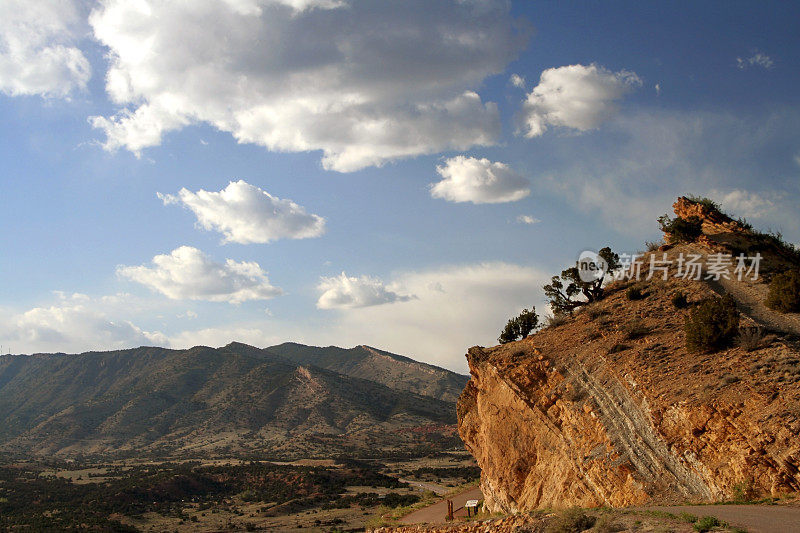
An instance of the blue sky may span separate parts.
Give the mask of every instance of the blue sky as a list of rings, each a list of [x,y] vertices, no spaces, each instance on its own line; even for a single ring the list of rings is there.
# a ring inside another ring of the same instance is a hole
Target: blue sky
[[[632,253],[659,237],[655,220],[682,193],[710,195],[732,213],[798,242],[800,183],[800,38],[796,30],[800,6],[787,2],[585,3],[488,1],[362,2],[355,0],[200,0],[190,3],[63,0],[45,3],[2,0],[0,6],[0,159],[2,163],[0,225],[0,345],[16,353],[120,348],[148,344],[176,347],[223,344],[236,340],[262,346],[285,341],[348,346],[365,343],[462,371],[468,346],[493,344],[506,318],[533,304],[545,311],[540,285],[586,250],[608,245]]]

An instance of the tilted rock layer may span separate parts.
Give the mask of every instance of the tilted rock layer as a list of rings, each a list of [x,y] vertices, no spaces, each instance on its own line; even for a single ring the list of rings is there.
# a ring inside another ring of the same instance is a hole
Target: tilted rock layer
[[[481,485],[489,511],[511,512],[550,507],[615,505],[619,506],[684,501],[719,501],[746,492],[776,495],[800,490],[800,343],[793,332],[800,321],[798,315],[783,315],[773,323],[758,300],[767,291],[763,280],[692,281],[674,277],[674,269],[667,280],[617,281],[609,287],[606,299],[580,310],[563,324],[546,328],[524,340],[492,348],[471,348],[467,356],[472,377],[458,401],[459,433],[482,469]],[[670,299],[679,290],[693,303],[716,293],[730,292],[739,300],[743,327],[762,326],[772,331],[758,348],[750,352],[738,347],[711,354],[690,354],[684,349],[683,317],[689,310],[675,309]],[[681,253],[711,254],[715,250],[701,242],[668,248],[670,259]],[[646,294],[643,300],[627,300],[625,288],[636,285]]]

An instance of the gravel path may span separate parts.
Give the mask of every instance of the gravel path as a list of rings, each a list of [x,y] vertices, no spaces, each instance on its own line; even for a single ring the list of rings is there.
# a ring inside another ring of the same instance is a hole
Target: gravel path
[[[709,281],[712,289],[719,293],[727,292],[735,298],[742,312],[763,327],[769,330],[800,335],[800,314],[796,313],[781,314],[766,307],[763,303],[767,296],[768,288],[766,284],[721,279],[717,282]]]
[[[732,525],[744,528],[750,533],[800,533],[800,507],[795,506],[773,505],[703,505],[701,506],[672,506],[637,508],[637,510],[657,510],[677,514],[684,512],[700,517],[707,516],[713,516]]]

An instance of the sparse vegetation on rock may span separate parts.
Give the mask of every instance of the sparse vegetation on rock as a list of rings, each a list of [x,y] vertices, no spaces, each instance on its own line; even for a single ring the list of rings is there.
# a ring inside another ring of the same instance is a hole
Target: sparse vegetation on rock
[[[598,519],[595,516],[588,514],[583,510],[579,508],[571,508],[563,511],[551,521],[547,525],[545,529],[545,533],[579,533],[587,530],[593,527]]]
[[[772,309],[783,313],[792,312],[800,312],[800,270],[794,270],[778,274],[773,277],[769,285],[769,291],[764,304]]]
[[[751,479],[737,483],[733,487],[733,501],[739,503],[748,503],[754,501],[758,496],[757,489],[752,479]]]
[[[688,301],[686,296],[682,291],[677,291],[672,295],[671,302],[676,309],[683,309],[689,306]]]
[[[762,348],[766,343],[765,335],[760,327],[750,327],[746,328],[741,328],[735,340],[735,344],[748,352],[750,352]]]
[[[660,225],[660,229],[664,232],[669,244],[690,243],[695,241],[702,233],[702,222],[700,218],[696,216],[685,218],[679,217],[671,218],[666,214],[659,217],[658,221]]]
[[[646,326],[643,320],[639,318],[635,318],[625,325],[623,329],[624,334],[627,339],[633,340],[644,337],[650,332],[650,328]]]
[[[685,344],[688,351],[693,352],[712,352],[730,346],[739,329],[739,313],[734,300],[729,294],[722,297],[712,297],[702,302],[693,309],[685,319],[684,331],[685,335]]]
[[[626,298],[631,301],[644,299],[645,295],[639,287],[629,287],[626,291]]]
[[[609,314],[609,312],[598,305],[590,305],[585,307],[584,312],[586,312],[590,319],[593,320]]]
[[[664,245],[664,241],[645,241],[645,246],[647,251],[650,252],[657,251],[660,247]]]

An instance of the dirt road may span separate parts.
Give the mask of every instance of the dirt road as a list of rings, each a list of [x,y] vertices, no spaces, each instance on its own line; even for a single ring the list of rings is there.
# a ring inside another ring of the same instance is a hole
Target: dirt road
[[[447,506],[447,500],[443,500],[434,504],[411,513],[400,519],[400,524],[410,524],[427,523],[434,524],[446,522]],[[479,488],[474,488],[450,497],[454,504],[454,517],[466,517],[467,513],[464,505],[468,500],[475,499],[482,499],[483,497]]]
[[[744,528],[750,533],[800,533],[800,507],[795,506],[761,505],[704,505],[702,506],[682,506],[648,507],[642,510],[657,510],[677,514],[684,512],[700,517],[705,516],[713,516],[732,525]]]

